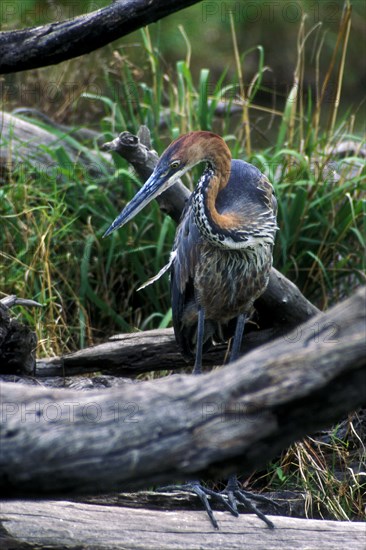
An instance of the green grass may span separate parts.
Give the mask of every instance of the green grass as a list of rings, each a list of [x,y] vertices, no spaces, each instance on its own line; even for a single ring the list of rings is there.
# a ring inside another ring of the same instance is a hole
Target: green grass
[[[233,78],[225,72],[214,80],[208,67],[202,67],[195,79],[191,64],[191,48],[183,27],[181,32],[187,48],[186,55],[172,67],[167,68],[147,29],[141,31],[141,44],[150,73],[144,81],[136,78],[137,70],[121,47],[117,75],[105,70],[104,81],[111,94],[102,96],[87,94],[77,100],[78,108],[96,112],[96,103],[105,110],[99,123],[106,142],[127,129],[135,133],[142,123],[151,129],[154,148],[161,153],[169,142],[180,134],[197,129],[213,130],[225,138],[234,157],[249,160],[266,173],[275,186],[279,205],[279,230],[275,251],[275,266],[298,285],[307,297],[323,308],[349,295],[358,286],[365,283],[366,241],[366,199],[365,158],[360,153],[366,139],[354,132],[355,105],[342,118],[338,104],[326,104],[326,81],[334,82],[340,102],[349,28],[349,12],[345,10],[335,51],[324,79],[317,82],[316,90],[308,90],[303,83],[303,67],[321,56],[310,57],[309,50],[313,29],[301,25],[297,44],[298,60],[291,89],[281,108],[262,105],[257,97],[263,89],[262,78],[265,71],[265,52],[260,45],[253,51],[239,52],[232,22],[233,55],[238,70]],[[126,163],[113,155],[113,165],[101,156],[96,176],[71,161],[63,145],[63,138],[85,156],[87,148],[70,137],[61,137],[55,128],[39,123],[58,138],[57,146],[49,151],[57,163],[56,172],[25,164],[3,181],[0,190],[0,215],[1,221],[0,250],[2,266],[0,277],[0,292],[37,300],[46,306],[41,310],[21,310],[20,314],[38,332],[39,356],[59,354],[105,340],[111,333],[168,326],[171,320],[168,276],[138,293],[137,288],[156,273],[167,262],[175,231],[174,223],[162,214],[156,204],[149,206],[125,227],[106,239],[101,238],[105,230],[141,184]],[[347,470],[347,442],[334,439],[326,454],[322,445],[308,441],[294,446],[269,469],[272,486],[300,486],[311,495],[315,506],[325,506],[332,518],[362,517],[362,482],[343,483],[332,474],[332,461],[343,457],[343,467]],[[268,145],[258,150],[253,142],[258,116],[270,116]],[[245,56],[257,54],[258,70],[251,82],[246,82],[242,67]],[[354,150],[343,158],[336,151],[344,141],[354,141]],[[197,168],[185,181],[192,188],[199,173]],[[117,78],[120,86],[119,103],[112,98]],[[224,102],[226,109],[220,117],[215,115],[215,108]],[[241,114],[230,115],[232,106],[242,107]],[[324,467],[320,473],[316,465],[321,462]]]
[[[127,53],[122,50],[119,80],[123,92],[119,104],[113,100],[113,77],[106,69],[105,80],[111,89],[110,97],[86,94],[77,100],[79,106],[100,104],[106,112],[99,125],[107,142],[125,128],[137,134],[139,126],[145,124],[151,129],[154,146],[160,153],[172,139],[185,132],[201,128],[215,131],[225,137],[234,157],[247,159],[264,171],[275,185],[279,206],[279,230],[275,251],[275,266],[298,285],[303,292],[320,307],[325,307],[350,293],[356,286],[365,282],[365,159],[356,152],[365,146],[364,137],[353,134],[353,114],[337,119],[338,107],[323,103],[326,92],[314,93],[303,88],[301,68],[308,62],[307,43],[314,30],[305,28],[305,22],[300,29],[298,43],[298,62],[294,72],[294,81],[282,111],[273,110],[271,115],[276,122],[277,132],[268,148],[254,151],[250,129],[262,108],[256,101],[265,68],[264,50],[258,45],[258,70],[251,82],[245,83],[241,66],[249,52],[239,53],[233,24],[233,53],[237,66],[237,76],[229,80],[225,72],[214,82],[208,68],[202,68],[195,83],[190,66],[190,44],[182,28],[181,32],[188,46],[185,59],[178,61],[175,68],[167,70],[151,39],[148,29],[141,31],[141,46],[145,51],[151,77],[146,81],[135,80],[135,66],[126,61]],[[26,313],[29,321],[38,327],[43,352],[49,354],[85,346],[117,330],[128,330],[166,326],[169,319],[169,291],[167,277],[136,294],[135,289],[160,269],[167,262],[175,230],[174,224],[161,214],[156,204],[151,205],[124,229],[102,241],[101,236],[110,223],[141,184],[122,159],[114,155],[114,171],[106,160],[100,157],[97,177],[71,161],[62,143],[70,144],[87,157],[88,149],[74,139],[43,123],[38,123],[56,135],[58,145],[49,151],[57,163],[57,173],[29,166],[14,172],[1,189],[2,242],[1,251],[4,267],[1,288],[4,294],[14,292],[43,302],[47,307],[42,311]],[[348,20],[346,16],[340,27],[339,56],[332,60],[324,80],[341,77],[340,63],[344,62],[342,37]],[[337,146],[346,140],[355,142],[354,156],[341,159],[336,151]],[[192,189],[199,172],[199,167],[185,180]],[[320,114],[325,105],[330,123],[322,127]],[[214,116],[218,104],[227,106],[221,117]],[[234,106],[243,108],[241,114],[232,116],[229,110]],[[318,82],[318,90],[324,90],[323,82]],[[341,82],[336,80],[337,89],[341,89]],[[339,174],[333,177],[334,166]]]

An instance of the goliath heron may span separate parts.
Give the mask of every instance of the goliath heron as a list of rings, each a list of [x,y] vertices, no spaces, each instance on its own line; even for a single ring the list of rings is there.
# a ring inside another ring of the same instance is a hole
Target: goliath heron
[[[267,285],[272,264],[272,251],[277,228],[276,219],[277,205],[272,186],[264,175],[254,166],[241,160],[233,160],[229,149],[224,140],[216,134],[205,131],[195,131],[182,136],[173,142],[164,152],[149,179],[106,231],[105,237],[130,220],[150,201],[176,182],[185,172],[201,162],[206,162],[204,171],[188,201],[177,230],[174,244],[169,263],[158,275],[171,268],[171,293],[173,322],[176,340],[184,356],[195,354],[194,374],[201,374],[202,352],[215,340],[222,340],[230,322],[236,321],[230,361],[236,359],[239,353],[246,318],[251,314],[254,302],[264,291]],[[234,515],[238,515],[236,500],[242,501],[271,527],[272,523],[248,501],[249,494],[239,489],[236,476],[231,476],[226,491],[227,498],[219,497]],[[184,487],[195,491],[203,502],[213,524],[217,529],[217,524],[207,500],[207,494],[214,496],[222,495],[204,488],[197,482],[191,482]],[[249,495],[256,500],[267,500],[257,495]]]

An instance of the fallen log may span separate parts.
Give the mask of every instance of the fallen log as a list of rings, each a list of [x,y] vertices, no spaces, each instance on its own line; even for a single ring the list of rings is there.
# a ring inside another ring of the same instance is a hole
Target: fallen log
[[[0,178],[6,181],[15,170],[31,173],[34,168],[42,175],[51,176],[56,178],[64,177],[65,167],[60,169],[57,158],[51,153],[62,147],[70,161],[70,175],[74,174],[75,170],[84,171],[100,181],[113,172],[113,164],[110,154],[87,148],[69,137],[81,132],[77,128],[59,129],[54,128],[52,132],[45,129],[35,122],[2,111],[0,118],[1,136],[0,159]]]
[[[67,390],[44,389],[8,383],[1,388],[0,488],[5,495],[21,498],[105,493],[118,490],[136,490],[147,486],[195,477],[209,479],[226,476],[236,471],[247,473],[259,468],[291,443],[305,435],[335,422],[351,411],[366,404],[366,289],[362,288],[350,298],[322,315],[317,316],[284,338],[280,338],[246,355],[233,364],[201,376],[178,375],[152,381],[126,385],[121,389],[91,391],[84,393]]]
[[[35,376],[42,379],[57,376],[73,376],[91,373],[99,371],[114,377],[123,376],[134,377],[138,374],[155,371],[172,371],[193,366],[193,362],[185,361],[177,348],[173,329],[157,329],[148,331],[115,335],[107,342],[86,348],[62,356],[37,360],[34,372]],[[285,336],[282,328],[278,328],[246,333],[241,348],[242,353],[246,353],[280,336]],[[205,367],[221,366],[225,361],[227,352],[227,345],[219,344],[209,349],[202,360]]]
[[[37,360],[35,375],[40,378],[56,376],[70,376],[90,373],[98,371],[115,376],[135,376],[144,372],[179,369],[187,366],[177,347],[172,329],[163,329],[123,334],[113,337],[110,341],[58,357]],[[218,359],[217,352],[214,357]]]
[[[239,549],[248,548],[254,550],[273,549],[293,549],[300,550],[315,549],[332,550],[338,548],[348,548],[354,550],[365,550],[365,524],[360,522],[346,522],[278,517],[272,518],[276,524],[276,529],[270,530],[263,527],[259,519],[251,515],[247,515],[236,518],[225,512],[215,512],[220,524],[220,532],[214,531],[207,519],[205,512],[187,511],[183,514],[175,511],[139,509],[78,503],[66,501],[9,501],[0,503],[0,520],[2,527],[0,542],[3,548],[18,550],[30,547],[41,547],[57,549],[94,548],[101,550],[121,549],[168,550],[176,549],[195,550],[199,548],[203,550]]]
[[[3,31],[0,35],[0,73],[5,74],[37,68],[55,64],[93,51],[105,45],[138,29],[198,2],[198,0],[181,0],[171,3],[164,0],[131,0],[127,2],[116,1],[105,7],[77,17],[40,26],[13,31]]]

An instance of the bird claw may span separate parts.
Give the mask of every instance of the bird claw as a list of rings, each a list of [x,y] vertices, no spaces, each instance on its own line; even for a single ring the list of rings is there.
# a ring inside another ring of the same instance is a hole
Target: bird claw
[[[277,503],[271,499],[262,495],[253,494],[240,488],[236,475],[229,478],[226,488],[221,492],[226,495],[231,506],[237,511],[237,503],[240,502],[245,506],[247,510],[257,515],[261,520],[265,522],[268,527],[272,529],[274,528],[274,524],[259,510],[256,507],[251,501],[255,501],[275,505],[273,506],[280,507]]]
[[[237,518],[239,514],[231,505],[228,500],[228,498],[221,493],[212,490],[203,486],[200,482],[195,480],[196,481],[191,481],[181,485],[172,485],[163,487],[158,489],[159,492],[165,491],[186,492],[193,492],[199,497],[206,511],[212,525],[215,529],[219,529],[218,523],[216,519],[208,498],[209,496],[222,504],[229,512]]]
[[[183,492],[193,492],[199,497],[205,509],[213,527],[218,530],[219,527],[210,503],[208,497],[221,503],[233,516],[238,517],[239,515],[237,503],[240,502],[245,506],[247,510],[258,516],[269,528],[274,529],[274,524],[260,511],[259,511],[251,501],[264,502],[279,506],[275,502],[268,498],[261,495],[252,494],[239,488],[237,481],[233,483],[230,479],[227,486],[223,491],[217,492],[205,487],[198,481],[193,481],[180,485],[172,485],[159,488],[158,492],[168,491]]]
[[[270,529],[274,528],[273,522],[268,519],[250,500],[255,500],[258,502],[262,502],[266,501],[268,503],[275,504],[272,500],[265,497],[260,498],[260,495],[255,495],[239,489],[233,491],[228,491],[228,500],[233,507],[237,510],[237,503],[240,502],[245,506],[247,510],[257,515]]]

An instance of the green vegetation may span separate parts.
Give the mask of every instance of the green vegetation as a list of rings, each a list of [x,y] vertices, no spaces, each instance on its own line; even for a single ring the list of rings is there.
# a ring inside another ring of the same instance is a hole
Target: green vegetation
[[[268,90],[263,82],[267,71],[264,48],[260,46],[244,52],[240,50],[235,29],[235,21],[231,18],[231,33],[236,70],[233,75],[225,71],[215,79],[208,68],[193,71],[191,63],[191,45],[183,27],[179,30],[186,45],[186,55],[172,67],[167,67],[147,28],[140,33],[146,66],[144,80],[137,77],[138,68],[129,58],[129,49],[118,48],[113,69],[104,71],[104,95],[88,93],[76,99],[73,108],[89,114],[104,110],[99,129],[107,142],[126,129],[135,133],[142,123],[151,129],[154,146],[160,153],[172,139],[190,130],[211,129],[224,137],[236,158],[243,158],[257,165],[275,185],[279,204],[279,231],[275,252],[275,266],[298,285],[308,298],[321,307],[326,307],[351,293],[354,288],[365,283],[366,210],[365,146],[365,139],[355,131],[356,107],[343,115],[339,109],[350,26],[350,10],[346,9],[341,20],[335,49],[322,78],[318,69],[322,54],[321,45],[315,54],[309,54],[312,37],[320,30],[302,21],[297,41],[297,59],[291,88],[281,108],[261,104],[257,97]],[[46,305],[43,310],[22,310],[21,314],[38,333],[40,356],[57,354],[103,340],[113,332],[169,326],[170,321],[168,277],[137,293],[136,289],[167,262],[175,231],[173,222],[162,215],[156,204],[151,205],[123,229],[102,241],[104,231],[141,184],[123,159],[113,157],[114,165],[101,155],[97,176],[72,163],[59,138],[56,146],[47,152],[58,162],[56,172],[24,165],[13,171],[0,186],[0,215],[1,221],[0,250],[2,266],[0,277],[0,292],[34,299]],[[310,491],[317,503],[322,502],[333,518],[361,517],[364,486],[337,480],[327,471],[324,447],[306,442],[293,447],[269,473],[275,486],[287,484],[289,478]],[[264,114],[271,118],[266,146],[258,150],[253,142],[258,120]],[[335,437],[329,456],[347,456],[346,440]],[[257,70],[249,82],[243,72],[247,58],[256,59]],[[314,71],[315,88],[307,87],[304,81],[304,69]],[[334,100],[329,102],[327,85],[331,80],[334,86]],[[320,475],[316,465],[324,458],[325,467]],[[199,171],[186,179],[191,188]],[[114,101],[116,80],[119,84],[118,102]],[[73,141],[82,153],[86,145]],[[348,142],[347,152],[341,152],[341,144]],[[60,137],[55,128],[43,125]]]
[[[341,520],[365,518],[366,477],[363,469],[365,453],[365,428],[361,410],[360,415],[354,413],[330,431],[322,432],[293,445],[285,451],[278,461],[272,463],[265,474],[261,478],[256,476],[255,484],[265,484],[270,486],[272,490],[287,490],[298,491],[300,486],[307,496],[305,505],[309,517],[331,518]]]

